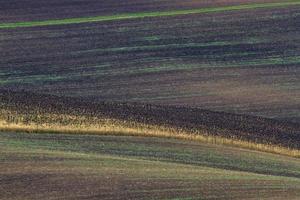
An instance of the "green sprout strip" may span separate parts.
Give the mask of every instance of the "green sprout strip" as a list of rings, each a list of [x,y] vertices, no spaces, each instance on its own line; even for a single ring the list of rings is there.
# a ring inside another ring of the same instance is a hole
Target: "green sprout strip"
[[[289,6],[293,6],[300,5],[300,0],[295,0],[293,1],[280,2],[272,3],[267,3],[251,4],[231,6],[221,7],[202,8],[196,9],[184,10],[166,11],[148,12],[132,13],[120,14],[105,16],[100,16],[86,17],[76,18],[60,19],[40,21],[17,22],[9,23],[0,23],[0,29],[4,29],[26,27],[33,27],[42,26],[59,25],[74,24],[96,22],[111,21],[131,19],[135,19],[151,17],[158,17],[173,16],[182,15],[197,14],[201,14],[215,12],[235,11],[242,10],[250,9],[269,8]]]

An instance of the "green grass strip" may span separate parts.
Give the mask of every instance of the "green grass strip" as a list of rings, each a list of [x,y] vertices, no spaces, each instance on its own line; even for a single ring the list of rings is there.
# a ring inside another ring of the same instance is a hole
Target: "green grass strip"
[[[20,22],[8,23],[4,23],[0,24],[0,29],[16,28],[23,27],[34,27],[41,26],[60,25],[73,24],[84,23],[95,22],[112,21],[119,20],[134,19],[150,17],[155,17],[174,16],[178,15],[199,14],[215,12],[234,11],[250,9],[267,8],[282,7],[287,6],[300,5],[300,0],[295,0],[293,1],[282,2],[270,3],[264,3],[252,4],[240,5],[220,7],[216,7],[204,8],[185,10],[165,11],[150,12],[130,13],[120,14],[105,16],[100,16],[86,17],[78,18],[58,19],[54,20],[36,21]]]

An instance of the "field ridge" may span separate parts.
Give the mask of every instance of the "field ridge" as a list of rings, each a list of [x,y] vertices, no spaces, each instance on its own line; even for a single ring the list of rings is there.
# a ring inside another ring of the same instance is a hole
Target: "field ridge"
[[[155,105],[136,103],[124,103],[102,102],[95,103],[83,101],[79,99],[37,94],[26,92],[15,92],[2,90],[0,93],[0,129],[3,131],[38,132],[73,133],[120,135],[153,136],[177,138],[202,141],[217,144],[223,144],[294,156],[300,156],[299,146],[300,136],[300,132],[298,124],[289,122],[283,122],[276,120],[250,116],[233,114],[222,112],[215,112],[194,108]]]

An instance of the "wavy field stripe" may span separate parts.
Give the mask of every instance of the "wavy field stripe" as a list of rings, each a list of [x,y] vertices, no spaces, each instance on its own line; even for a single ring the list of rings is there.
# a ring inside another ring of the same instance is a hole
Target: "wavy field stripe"
[[[78,18],[72,18],[52,20],[38,21],[19,22],[9,23],[4,23],[0,24],[0,29],[18,28],[25,27],[49,26],[56,25],[62,25],[73,24],[94,22],[113,21],[130,19],[134,19],[152,17],[158,17],[173,16],[182,15],[197,14],[201,14],[215,12],[219,12],[232,11],[252,9],[266,8],[270,8],[290,6],[300,5],[300,0],[295,0],[293,1],[283,2],[269,3],[265,3],[251,4],[231,6],[220,7],[204,8],[185,10],[166,11],[150,12],[130,13],[113,15],[103,16],[86,17]]]

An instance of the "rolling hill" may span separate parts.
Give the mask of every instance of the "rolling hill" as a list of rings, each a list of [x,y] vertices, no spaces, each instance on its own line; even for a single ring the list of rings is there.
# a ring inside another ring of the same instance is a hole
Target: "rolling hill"
[[[299,200],[300,192],[300,0],[125,0],[10,0],[0,2],[0,200],[41,200],[68,199],[135,200],[210,200],[214,199],[231,200]]]
[[[0,199],[6,200],[27,199],[33,200],[46,199],[98,199],[107,200],[111,199],[118,200],[164,199],[173,200],[197,200],[222,199],[226,200],[255,199],[266,200],[270,199],[281,200],[298,200],[300,193],[300,163],[299,159],[271,154],[203,143],[170,139],[143,137],[84,135],[54,134],[0,133]]]
[[[15,92],[4,90],[0,91],[1,125],[2,130],[38,132],[59,132],[109,134],[140,135],[157,136],[191,139],[205,141],[211,143],[225,144],[274,152],[296,156],[299,156],[300,127],[298,123],[285,122],[257,117],[204,110],[194,108],[170,106],[160,106],[148,104],[135,103],[117,103],[103,102],[93,103],[78,99],[39,94],[35,94],[30,92]]]
[[[142,102],[146,103],[195,107],[218,111],[259,116],[281,120],[299,122],[299,84],[299,47],[299,14],[300,10],[299,1],[256,0],[252,1],[231,0],[197,1],[193,0],[183,1],[139,1],[131,0],[121,3],[115,0],[104,1],[86,0],[42,1],[30,0],[22,1],[15,0],[8,2],[0,2],[0,62],[0,87],[15,90],[25,89],[39,93],[77,97],[98,101]],[[101,19],[111,19],[106,21]]]

